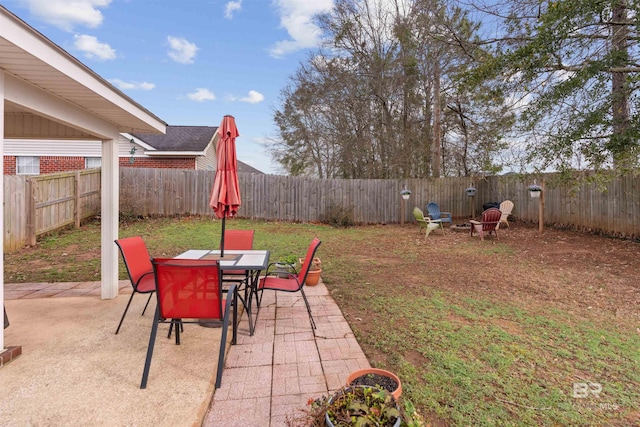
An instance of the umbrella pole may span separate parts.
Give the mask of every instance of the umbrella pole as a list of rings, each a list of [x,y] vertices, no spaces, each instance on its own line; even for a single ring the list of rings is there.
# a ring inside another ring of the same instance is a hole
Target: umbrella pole
[[[221,260],[224,256],[224,238],[225,232],[226,212],[227,209],[225,205],[224,217],[223,215],[222,222],[222,228],[221,239],[220,249],[221,251],[220,256]]]

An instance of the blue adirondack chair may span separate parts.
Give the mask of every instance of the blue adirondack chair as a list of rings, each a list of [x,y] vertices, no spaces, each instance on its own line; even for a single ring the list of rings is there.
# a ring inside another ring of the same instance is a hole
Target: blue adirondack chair
[[[438,204],[434,202],[430,202],[426,205],[426,209],[429,217],[434,220],[439,220],[443,223],[447,222],[452,224],[452,216],[450,212],[441,212]]]

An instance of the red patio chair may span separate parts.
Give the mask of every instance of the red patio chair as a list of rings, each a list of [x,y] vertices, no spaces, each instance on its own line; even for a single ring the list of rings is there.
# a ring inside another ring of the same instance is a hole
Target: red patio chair
[[[312,316],[311,309],[305,294],[303,287],[307,277],[308,272],[316,252],[321,243],[318,238],[314,238],[309,247],[304,262],[301,267],[299,272],[295,273],[289,273],[287,278],[278,277],[275,272],[269,272],[268,268],[265,277],[260,279],[258,287],[260,294],[258,301],[258,308],[260,306],[264,290],[269,290],[289,292],[300,292],[302,296],[308,312],[312,328],[316,330],[316,326]]]
[[[500,210],[496,208],[492,208],[485,210],[482,214],[482,218],[480,222],[473,220],[470,221],[471,225],[471,235],[473,237],[474,231],[478,233],[481,239],[484,240],[484,235],[485,233],[489,235],[493,232],[497,239],[498,237],[497,232],[499,223],[501,218],[502,214]]]
[[[224,270],[223,275],[223,283],[237,283],[238,287],[243,286],[244,294],[240,299],[248,315],[249,323],[250,335],[253,335],[253,324],[251,314],[251,307],[250,305],[256,290],[251,288],[249,273],[247,270]],[[224,235],[224,250],[249,250],[253,249],[253,243],[255,230],[225,230]],[[226,291],[223,287],[225,293]]]
[[[169,323],[176,326],[176,344],[180,345],[180,329],[177,324],[190,323],[198,323],[202,319],[222,321],[222,327],[215,387],[220,388],[223,368],[229,320],[232,304],[232,298],[222,299],[221,274],[217,260],[153,259],[153,265],[157,291],[157,307],[152,327],[140,389],[146,388],[153,351],[159,323]],[[229,290],[231,295],[236,295],[236,285],[232,284]],[[233,314],[233,329],[236,325],[236,311],[234,307]]]
[[[253,249],[254,230],[225,230],[224,235],[224,250],[249,250]],[[224,270],[223,282],[228,282],[247,283],[248,276],[248,272],[243,270]]]
[[[156,288],[151,259],[143,239],[139,236],[114,240],[119,249],[123,259],[133,290],[115,333],[118,334],[135,293],[150,294],[142,313],[143,316]]]

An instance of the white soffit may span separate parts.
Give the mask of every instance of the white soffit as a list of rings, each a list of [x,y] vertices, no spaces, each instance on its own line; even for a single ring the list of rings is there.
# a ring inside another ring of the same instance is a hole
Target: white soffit
[[[20,80],[51,95],[51,99],[59,99],[62,104],[71,105],[114,125],[118,132],[145,133],[165,133],[166,123],[141,106],[90,69],[2,6],[0,6],[0,69]],[[5,114],[24,112],[34,112],[27,99],[21,100],[15,97],[7,100]],[[68,126],[79,125],[69,121]]]

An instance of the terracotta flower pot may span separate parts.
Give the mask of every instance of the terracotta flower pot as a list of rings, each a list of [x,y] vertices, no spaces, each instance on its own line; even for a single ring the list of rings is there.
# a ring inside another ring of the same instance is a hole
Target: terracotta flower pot
[[[389,371],[375,368],[365,368],[353,372],[348,376],[347,383],[348,386],[351,386],[353,382],[362,377],[371,374],[389,378],[396,382],[398,387],[394,390],[389,390],[396,400],[398,400],[402,393],[402,388],[400,379],[393,373]],[[383,384],[376,384],[381,386]]]
[[[310,270],[307,274],[306,281],[305,279],[305,284],[308,286],[315,286],[318,284],[322,270],[318,270]]]
[[[308,272],[305,282],[306,286],[314,286],[318,284],[320,277],[322,271],[320,267],[321,265],[321,261],[318,257],[314,258],[313,257],[311,269]],[[299,260],[300,265],[303,266],[305,259],[301,258]]]

